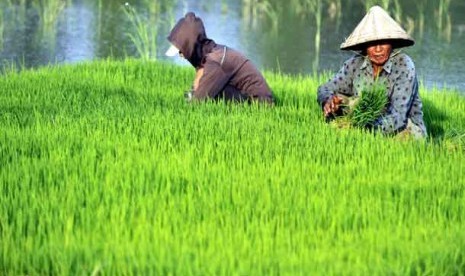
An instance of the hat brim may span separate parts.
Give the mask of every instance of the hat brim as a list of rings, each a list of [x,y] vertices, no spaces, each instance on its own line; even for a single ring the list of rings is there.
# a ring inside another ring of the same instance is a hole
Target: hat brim
[[[414,45],[414,40],[384,9],[379,6],[373,6],[362,19],[347,39],[341,44],[340,48],[343,50],[363,50],[367,44],[379,41],[388,41],[392,44],[393,48],[399,48]]]
[[[172,45],[171,45],[169,49],[165,52],[165,55],[169,57],[173,57],[177,55],[179,53],[179,49],[176,46]]]
[[[378,42],[383,43],[387,43],[391,45],[393,49],[396,49],[411,46],[415,44],[414,40],[404,39],[380,39],[378,40],[372,40],[349,46],[344,46],[344,42],[340,47],[341,50],[362,51],[366,50],[369,46],[377,43]]]

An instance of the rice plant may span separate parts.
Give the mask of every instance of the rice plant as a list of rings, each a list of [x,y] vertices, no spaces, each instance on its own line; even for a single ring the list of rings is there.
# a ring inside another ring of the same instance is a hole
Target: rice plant
[[[145,18],[138,13],[135,8],[128,3],[126,3],[123,10],[126,16],[129,20],[135,32],[134,34],[132,31],[128,32],[129,37],[135,46],[138,53],[141,58],[145,60],[149,60],[151,59],[156,60],[157,42],[157,32],[158,28],[157,21],[150,21]],[[155,13],[160,9],[155,8]],[[156,4],[159,2],[153,2]],[[151,10],[153,11],[153,7]]]
[[[427,4],[427,0],[419,0],[417,3],[417,11],[418,9],[416,21],[418,25],[419,33],[419,37],[422,38],[423,38],[425,27],[425,9]]]
[[[388,102],[388,99],[386,89],[386,84],[382,81],[378,79],[378,80],[369,85],[365,85],[364,89],[360,92],[360,96],[351,110],[350,110],[348,115],[349,119],[354,126],[364,128],[370,128],[374,126],[375,121],[381,117],[385,113]]]
[[[0,10],[0,51],[4,50],[3,49],[4,37],[3,39],[4,35],[4,24],[3,19],[4,21],[3,16],[3,10]]]
[[[361,1],[364,4],[366,12],[367,11],[372,7],[375,5],[379,5],[380,6],[386,10],[389,10],[391,0],[365,0]]]
[[[42,22],[41,26],[42,26],[47,30],[51,29],[56,23],[59,16],[66,6],[66,2],[63,0],[33,0],[32,2],[38,11],[40,18]]]
[[[430,131],[430,139],[420,142],[408,141],[402,142],[356,129],[344,130],[329,128],[322,118],[314,90],[330,76],[285,75],[265,72],[265,76],[278,99],[274,108],[243,104],[232,105],[222,103],[186,104],[182,96],[194,77],[193,69],[154,62],[131,60],[105,61],[10,72],[0,79],[0,275],[149,274],[167,275],[360,274],[370,275],[407,274],[460,275],[465,269],[465,237],[463,232],[465,219],[464,147],[460,145],[451,148],[446,133],[462,133],[465,128],[465,98],[452,91],[420,90],[425,103],[425,120]]]
[[[26,4],[26,0],[4,0],[3,3],[4,3],[8,6],[10,7],[16,5],[17,5],[21,6]]]
[[[261,19],[267,19],[270,24],[272,31],[277,32],[279,24],[279,13],[278,6],[275,2],[268,0],[242,0],[242,16],[249,26],[250,25],[255,28]]]
[[[449,12],[451,0],[440,0],[438,4],[438,11],[436,17],[437,17],[436,24],[438,31],[438,33],[442,36],[450,43],[451,41],[452,29],[451,16]]]

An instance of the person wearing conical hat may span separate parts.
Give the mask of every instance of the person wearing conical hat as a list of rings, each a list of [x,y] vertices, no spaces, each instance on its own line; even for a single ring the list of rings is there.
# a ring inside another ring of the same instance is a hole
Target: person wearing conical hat
[[[253,65],[252,61],[239,52],[224,45],[219,45],[213,40],[207,37],[203,22],[200,17],[196,16],[193,12],[188,12],[185,16],[178,21],[171,31],[167,39],[172,44],[166,53],[167,56],[173,56],[179,54],[188,61],[196,69],[196,74],[191,91],[185,94],[188,101],[213,100],[222,100],[240,102],[244,101],[249,102],[261,102],[271,104],[274,102],[272,92],[263,76],[257,68]]]
[[[399,49],[413,45],[414,41],[395,20],[391,18],[385,10],[378,6],[374,6],[368,12],[352,33],[341,45],[340,49],[354,51],[355,55],[345,61],[342,67],[334,78],[319,87],[317,100],[321,107],[326,118],[330,120],[345,113],[343,108],[348,108],[360,97],[363,90],[379,81],[385,84],[388,102],[383,115],[370,127],[389,135],[395,135],[400,133],[416,138],[426,137],[427,133],[423,119],[422,102],[419,95],[417,77],[414,64],[411,58]]]

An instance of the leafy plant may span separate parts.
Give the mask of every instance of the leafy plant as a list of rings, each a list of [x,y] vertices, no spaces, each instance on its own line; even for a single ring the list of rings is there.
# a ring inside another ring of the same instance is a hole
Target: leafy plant
[[[66,2],[62,0],[33,0],[33,4],[37,9],[39,13],[40,18],[43,24],[41,26],[47,29],[51,29],[55,25],[58,18],[66,6]]]
[[[3,49],[3,42],[4,38],[3,40],[4,31],[3,14],[3,10],[0,10],[0,51],[4,50]]]
[[[135,31],[135,32],[130,31],[128,34],[129,37],[135,46],[138,53],[141,58],[145,60],[156,59],[157,42],[156,44],[158,28],[156,22],[152,22],[141,15],[137,12],[135,8],[128,3],[126,3],[123,10],[129,20]],[[157,7],[155,10],[156,11],[160,10]]]
[[[264,74],[279,101],[273,108],[262,108],[256,105],[186,104],[180,92],[190,85],[194,74],[192,68],[139,60],[109,60],[9,72],[0,81],[0,275],[146,275],[302,275],[366,275],[407,274],[459,275],[464,271],[465,186],[463,179],[465,152],[442,142],[399,142],[382,136],[370,135],[356,129],[337,133],[320,120],[322,111],[315,100],[317,86],[330,76],[292,76],[268,72]],[[424,113],[451,137],[463,138],[465,99],[446,90],[422,92],[422,97],[430,103]],[[447,115],[443,118],[431,108],[445,106]]]
[[[388,103],[388,99],[386,90],[386,86],[384,82],[377,79],[373,84],[369,84],[364,87],[360,93],[360,98],[356,102],[353,108],[349,112],[348,116],[352,124],[357,127],[366,128],[372,127],[377,119],[385,113],[385,110]]]

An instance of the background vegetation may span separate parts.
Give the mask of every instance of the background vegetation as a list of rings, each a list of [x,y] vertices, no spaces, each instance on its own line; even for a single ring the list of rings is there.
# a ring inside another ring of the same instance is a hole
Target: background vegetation
[[[277,73],[266,73],[266,77],[279,100],[274,108],[253,105],[203,104],[186,104],[182,98],[193,77],[193,70],[152,62],[127,60],[122,62],[106,61],[20,71],[9,70],[0,80],[0,275],[69,274],[177,274],[182,275],[327,274],[406,274],[459,275],[465,271],[465,219],[464,160],[465,98],[451,91],[421,90],[430,137],[425,141],[404,141],[367,133],[356,129],[337,129],[325,124],[316,101],[316,87],[329,76],[289,76]]]
[[[0,51],[0,59],[30,67],[51,63],[95,58],[124,58],[128,56],[153,59],[162,57],[167,44],[166,37],[176,20],[187,10],[193,10],[205,18],[214,17],[215,24],[208,24],[207,30],[223,43],[231,42],[231,35],[238,36],[241,42],[240,46],[249,52],[267,68],[276,68],[280,66],[288,72],[308,72],[302,68],[316,69],[328,69],[328,62],[332,65],[341,57],[329,58],[338,53],[338,46],[349,34],[370,7],[377,4],[385,8],[419,43],[418,51],[436,52],[438,42],[448,45],[449,50],[434,54],[436,60],[449,65],[458,57],[449,53],[459,51],[462,45],[465,22],[461,16],[464,6],[460,0],[419,0],[414,2],[394,0],[291,0],[286,2],[275,0],[224,0],[220,1],[204,0],[200,1],[186,0],[132,0],[124,1],[102,0],[0,0]],[[232,25],[234,30],[223,25]],[[424,57],[425,53],[414,53]],[[321,63],[322,56],[326,62]]]

